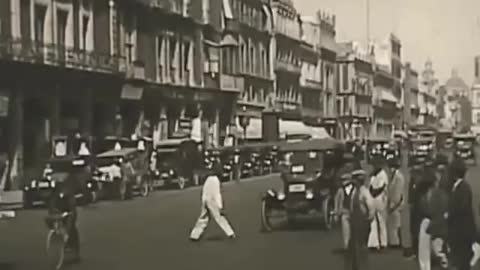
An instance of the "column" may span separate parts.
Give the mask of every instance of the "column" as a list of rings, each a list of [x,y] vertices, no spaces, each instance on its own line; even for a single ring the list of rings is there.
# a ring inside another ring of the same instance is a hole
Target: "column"
[[[24,110],[23,105],[24,101],[24,97],[23,88],[19,87],[13,90],[16,92],[11,95],[12,98],[9,103],[11,104],[13,110],[11,110],[13,114],[9,118],[15,120],[11,122],[10,140],[11,142],[11,147],[9,151],[9,167],[5,169],[9,169],[9,174],[7,177],[7,182],[5,186],[7,190],[18,190],[21,184],[19,181],[23,173],[23,140]]]
[[[85,136],[91,136],[92,134],[93,112],[94,108],[93,107],[93,100],[92,89],[85,89],[83,95],[82,93],[81,110],[81,114],[82,112],[80,126],[82,135]]]

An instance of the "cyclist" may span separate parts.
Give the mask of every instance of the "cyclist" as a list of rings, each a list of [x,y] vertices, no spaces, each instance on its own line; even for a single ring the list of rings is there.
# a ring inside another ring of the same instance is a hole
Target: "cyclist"
[[[78,175],[71,172],[62,184],[57,186],[54,191],[50,200],[49,207],[49,214],[51,215],[67,213],[69,214],[66,220],[66,226],[68,238],[67,239],[67,247],[69,247],[73,250],[74,254],[74,261],[76,262],[80,261],[80,250],[79,235],[78,230],[76,225],[77,215],[75,192],[75,184],[77,180]]]

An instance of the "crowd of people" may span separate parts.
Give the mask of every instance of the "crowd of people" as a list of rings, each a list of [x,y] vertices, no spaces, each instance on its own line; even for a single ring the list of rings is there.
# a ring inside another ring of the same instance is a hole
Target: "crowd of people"
[[[340,177],[342,185],[336,196],[335,209],[336,216],[341,225],[346,258],[346,269],[368,269],[368,251],[381,252],[388,248],[403,248],[405,257],[416,258],[420,270],[445,269],[470,270],[480,257],[479,233],[475,221],[472,203],[472,190],[465,178],[468,168],[462,159],[449,160],[445,155],[438,154],[436,160],[416,163],[410,169],[410,178],[408,184],[401,170],[401,160],[397,157],[374,156],[372,162],[373,169],[370,176],[354,161],[345,165]],[[408,229],[412,243],[407,243],[402,237],[402,213],[405,209],[409,211],[410,225]]]

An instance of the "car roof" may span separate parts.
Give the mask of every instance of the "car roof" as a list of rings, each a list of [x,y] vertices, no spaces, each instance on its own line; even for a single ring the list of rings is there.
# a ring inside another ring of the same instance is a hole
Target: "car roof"
[[[341,142],[331,138],[323,138],[319,139],[312,139],[303,141],[286,143],[280,145],[279,147],[281,151],[318,151],[332,149],[337,147],[342,144],[341,143]]]
[[[137,152],[137,149],[135,148],[122,148],[124,149],[116,150],[110,150],[102,153],[96,156],[99,158],[118,157],[123,157],[133,153]]]
[[[454,134],[453,137],[457,139],[475,139],[475,136],[472,134]]]

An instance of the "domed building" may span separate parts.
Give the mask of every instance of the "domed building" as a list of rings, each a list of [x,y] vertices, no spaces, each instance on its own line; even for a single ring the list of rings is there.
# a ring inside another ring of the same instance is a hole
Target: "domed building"
[[[454,128],[458,130],[469,129],[472,123],[472,110],[470,100],[471,96],[471,92],[469,86],[465,82],[458,74],[457,70],[453,70],[451,77],[447,81],[444,87],[446,94],[444,98],[445,104],[445,117],[442,121],[443,126],[450,127]]]

